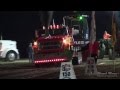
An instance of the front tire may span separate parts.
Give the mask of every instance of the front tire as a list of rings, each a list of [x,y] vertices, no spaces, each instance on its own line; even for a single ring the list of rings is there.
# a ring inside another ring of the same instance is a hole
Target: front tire
[[[13,51],[9,51],[6,56],[6,60],[11,61],[13,61],[17,59],[17,55],[16,52]]]

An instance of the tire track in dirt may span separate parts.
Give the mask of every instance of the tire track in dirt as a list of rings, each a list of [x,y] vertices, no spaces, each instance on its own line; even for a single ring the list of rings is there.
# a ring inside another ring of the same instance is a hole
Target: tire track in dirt
[[[35,77],[35,79],[59,79],[59,71],[57,71],[44,75]]]

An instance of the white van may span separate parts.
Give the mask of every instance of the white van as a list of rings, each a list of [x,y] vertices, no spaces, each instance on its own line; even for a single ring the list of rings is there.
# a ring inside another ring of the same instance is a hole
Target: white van
[[[3,58],[7,60],[11,61],[21,58],[19,56],[19,52],[17,48],[17,42],[16,41],[8,40],[0,40],[0,58]]]

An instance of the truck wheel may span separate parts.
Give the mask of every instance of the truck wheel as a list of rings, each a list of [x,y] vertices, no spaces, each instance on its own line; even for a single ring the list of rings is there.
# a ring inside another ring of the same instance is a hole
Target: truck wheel
[[[13,51],[9,51],[6,56],[6,59],[10,61],[13,61],[17,58],[17,54]]]

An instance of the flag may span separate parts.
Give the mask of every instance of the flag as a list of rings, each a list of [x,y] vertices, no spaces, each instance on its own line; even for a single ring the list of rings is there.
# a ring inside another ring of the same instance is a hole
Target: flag
[[[92,16],[91,25],[90,38],[90,43],[93,44],[95,42],[96,38],[96,30],[95,17],[95,11],[92,11]]]
[[[116,42],[116,25],[115,18],[115,14],[113,10],[112,22],[112,44],[113,48]]]
[[[102,39],[109,40],[111,36],[109,33],[106,32],[108,31],[105,31],[103,37],[104,38]]]

